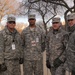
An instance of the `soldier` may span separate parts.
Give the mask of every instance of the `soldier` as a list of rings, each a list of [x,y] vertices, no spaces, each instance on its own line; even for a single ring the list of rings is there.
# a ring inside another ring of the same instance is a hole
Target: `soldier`
[[[69,38],[66,50],[66,55],[67,61],[66,59],[65,66],[66,70],[72,73],[72,75],[75,75],[75,13],[72,13],[67,16],[68,26],[69,26],[68,29],[69,34]]]
[[[51,72],[52,75],[64,75],[65,73],[63,65],[65,61],[65,42],[64,44],[65,40],[65,35],[68,33],[62,29],[61,26],[60,18],[58,17],[56,17],[52,19],[52,27],[48,34],[47,33],[46,42],[46,64],[47,68],[49,68]]]
[[[28,17],[29,26],[25,29],[24,29],[22,33],[22,37],[24,45],[24,63],[25,61],[24,66],[24,75],[33,75],[34,72],[34,75],[43,75],[43,64],[42,57],[42,53],[45,49],[45,37],[44,33],[43,33],[41,28],[35,25],[36,19],[34,14],[30,15]]]
[[[18,64],[22,64],[22,61],[18,61],[23,59],[20,58],[23,58],[23,54],[22,43],[21,36],[20,35],[15,28],[16,24],[16,18],[13,16],[8,16],[7,19],[7,24],[4,29],[0,32],[0,61],[1,59],[0,63],[2,64],[2,62],[5,66],[6,64],[7,69],[8,70],[6,70],[4,75],[20,75],[20,65]]]

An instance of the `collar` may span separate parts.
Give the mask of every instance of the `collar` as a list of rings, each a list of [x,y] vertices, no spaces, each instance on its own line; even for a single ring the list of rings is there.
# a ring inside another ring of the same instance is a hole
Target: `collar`
[[[52,29],[53,34],[56,34],[61,32],[61,26],[60,28],[56,30]]]
[[[75,25],[71,26],[73,27],[68,27],[68,31],[71,33],[75,31]]]

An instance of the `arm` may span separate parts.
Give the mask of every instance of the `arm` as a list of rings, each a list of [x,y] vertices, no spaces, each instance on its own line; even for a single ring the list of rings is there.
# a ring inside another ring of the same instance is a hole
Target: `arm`
[[[68,46],[66,50],[68,55],[66,56],[71,57],[75,57],[75,33],[71,35],[69,39]]]
[[[41,37],[41,44],[42,52],[46,51],[45,50],[45,39],[46,37],[44,32],[42,30]]]
[[[0,71],[4,72],[5,71],[7,70],[7,67],[4,61],[4,46],[5,48],[4,42],[4,38],[1,32],[0,33]]]
[[[68,38],[67,33],[65,36],[64,34],[62,41],[61,40],[62,46],[62,51],[58,58],[57,57],[54,61],[54,67],[57,68],[66,61],[66,46]]]
[[[0,64],[4,63],[4,41],[2,33],[0,31]]]
[[[50,53],[49,50],[49,39],[50,39],[48,35],[47,34],[45,43],[46,47],[46,60],[49,60]]]
[[[45,42],[46,46],[46,64],[47,68],[51,69],[51,65],[49,60],[50,56],[49,47],[49,39],[50,39],[48,35],[46,38],[46,44]]]
[[[69,38],[69,36],[67,32],[64,36],[63,34],[63,41],[62,39],[63,48],[62,46],[63,51],[60,57],[58,58],[63,62],[67,61],[66,60],[66,48]]]
[[[20,55],[21,53],[19,63],[22,64],[23,64],[24,60],[24,37],[23,39],[24,35],[23,32],[22,32],[20,40],[20,41],[21,48]]]
[[[22,43],[23,48],[25,45],[25,36],[24,31],[22,31],[21,35]]]

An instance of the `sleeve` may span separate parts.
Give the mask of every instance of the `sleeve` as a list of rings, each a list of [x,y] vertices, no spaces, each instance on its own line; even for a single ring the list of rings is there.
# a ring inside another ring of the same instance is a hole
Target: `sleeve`
[[[24,29],[21,34],[22,46],[23,51],[22,52],[22,53],[24,57],[24,52],[25,42],[25,38]]]
[[[46,51],[46,60],[49,60],[50,53],[49,46],[49,39],[50,39],[48,35],[46,37],[46,42],[45,40],[46,49],[45,47]]]
[[[45,39],[46,37],[44,32],[42,30],[41,37],[41,44],[42,52],[46,51],[45,50]]]
[[[65,62],[66,60],[66,56],[65,58],[66,54],[65,49],[64,52],[62,54],[59,58],[62,62]]]
[[[66,49],[67,53],[67,57],[72,58],[74,59],[71,59],[72,61],[75,60],[75,34],[74,34],[70,36],[68,43],[68,47]]]
[[[24,58],[24,53],[23,42],[22,38],[20,36],[20,44],[21,48],[20,53],[20,58]]]
[[[25,38],[24,29],[21,34],[22,44],[23,48],[25,45]]]
[[[62,47],[63,45],[62,50],[63,48],[61,56],[58,58],[63,62],[67,61],[66,60],[66,49],[67,43],[69,39],[69,37],[67,33],[64,35],[63,36],[62,45],[63,43]]]
[[[0,64],[4,63],[4,41],[2,33],[0,31]]]
[[[70,36],[68,44],[68,48],[71,52],[71,49],[74,53],[75,49],[75,36],[73,35],[71,36]]]

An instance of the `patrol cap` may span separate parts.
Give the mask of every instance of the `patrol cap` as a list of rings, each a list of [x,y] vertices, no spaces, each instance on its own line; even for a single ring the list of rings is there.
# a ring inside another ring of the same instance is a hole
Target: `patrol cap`
[[[35,19],[35,14],[31,14],[33,15],[28,15],[28,19]]]
[[[67,20],[75,19],[75,13],[72,13],[67,16]]]
[[[7,22],[12,21],[16,21],[16,18],[13,16],[8,16],[7,18]]]
[[[58,17],[56,17],[52,19],[52,23],[58,22],[59,23],[60,22],[60,18]]]

